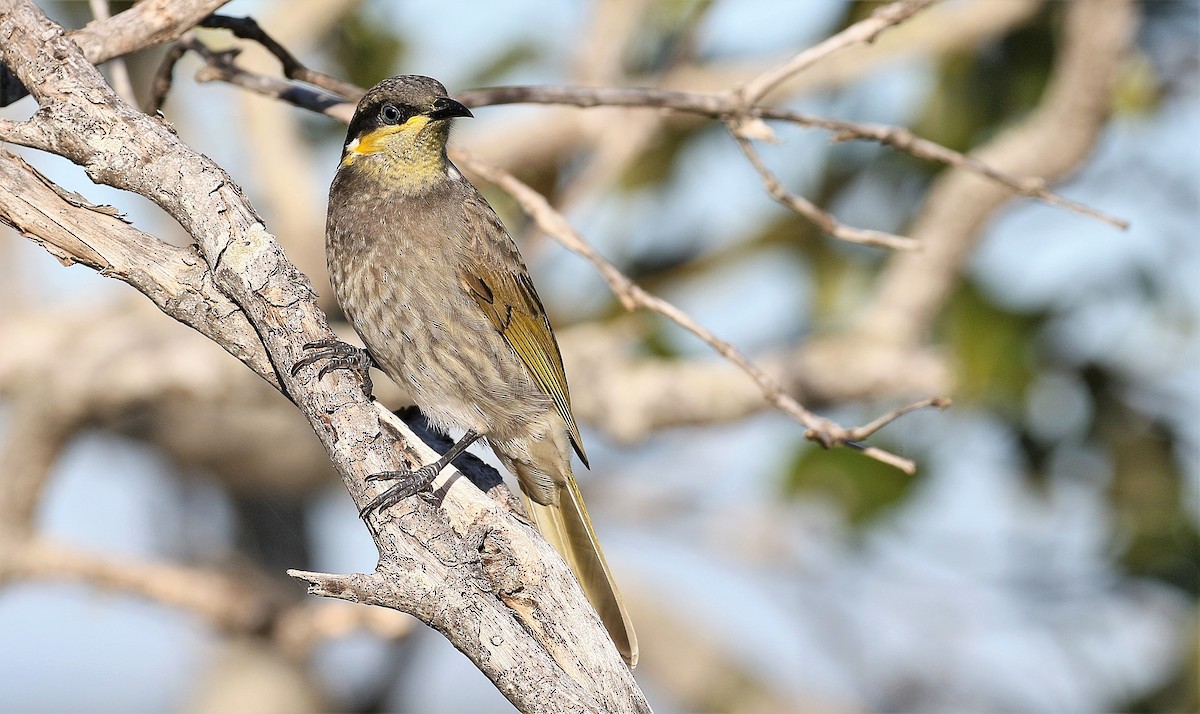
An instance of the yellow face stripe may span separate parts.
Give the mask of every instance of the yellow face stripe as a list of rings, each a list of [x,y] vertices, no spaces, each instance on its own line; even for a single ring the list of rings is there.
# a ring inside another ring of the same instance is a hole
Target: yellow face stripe
[[[398,134],[416,135],[429,123],[429,117],[419,114],[414,116],[401,125],[389,125],[373,130],[347,144],[345,161],[353,161],[352,157],[375,154],[385,150],[395,139]]]

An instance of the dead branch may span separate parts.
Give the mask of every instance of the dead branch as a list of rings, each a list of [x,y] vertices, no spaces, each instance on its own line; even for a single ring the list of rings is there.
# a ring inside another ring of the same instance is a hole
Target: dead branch
[[[123,280],[147,295],[161,310],[216,342],[277,388],[280,383],[256,333],[240,308],[214,286],[210,272],[195,249],[175,247],[140,231],[122,220],[114,208],[94,206],[81,196],[63,190],[18,157],[0,149],[0,185],[23,187],[20,192],[0,192],[0,221],[43,246],[64,264],[80,263],[109,276]]]
[[[143,0],[131,8],[112,17],[95,19],[84,27],[69,33],[70,38],[80,47],[90,63],[98,65],[133,52],[173,40],[230,0]],[[7,67],[0,67],[0,106],[5,106],[27,95],[29,91],[18,82]]]
[[[515,198],[544,231],[568,248],[592,262],[628,311],[641,306],[666,317],[703,340],[722,356],[750,376],[768,402],[807,426],[806,436],[827,448],[847,443],[846,429],[815,414],[804,407],[764,371],[732,345],[722,340],[674,305],[644,291],[594,250],[542,196],[507,172],[480,162],[461,150],[452,152],[455,160],[466,169],[498,185]],[[218,54],[202,48],[201,53],[209,62],[200,76],[204,79],[218,78],[257,92],[318,110],[329,115],[332,108],[324,104],[319,94],[311,91],[294,91],[295,87],[286,82],[239,69],[228,53]],[[857,242],[907,247],[905,238],[873,231],[845,228],[828,214],[812,205],[809,214],[836,235]],[[877,449],[868,449],[856,445],[864,454],[890,464],[907,473],[915,473],[915,463]],[[767,171],[755,153],[735,134],[757,169]],[[770,188],[772,178],[768,172],[764,176]]]
[[[718,337],[671,303],[648,293],[596,252],[540,194],[502,169],[480,162],[462,151],[454,151],[453,158],[463,168],[497,185],[514,198],[543,231],[554,237],[566,247],[591,262],[605,279],[627,310],[643,307],[666,317],[698,337],[726,359],[750,376],[768,402],[807,427],[806,437],[821,444],[825,448],[845,444],[847,440],[845,428],[813,413],[801,405],[772,378],[734,346]],[[864,453],[892,465],[909,474],[915,473],[915,465],[909,460],[877,450],[869,452],[864,449]]]
[[[973,153],[977,162],[1008,175],[1041,176],[1048,183],[1073,171],[1092,149],[1110,112],[1113,84],[1129,43],[1134,11],[1131,0],[1082,0],[1068,5],[1062,45],[1042,101],[1032,114]],[[958,166],[937,179],[914,223],[912,234],[924,247],[920,253],[893,256],[882,275],[874,295],[852,331],[866,341],[894,344],[902,348],[922,342],[953,288],[958,284],[962,268],[983,233],[983,226],[1012,195],[1010,187],[989,182],[970,166]]]
[[[795,55],[786,62],[770,69],[735,89],[732,93],[738,97],[743,108],[757,103],[771,91],[788,79],[833,54],[854,45],[871,43],[883,32],[903,22],[918,12],[933,4],[937,0],[898,0],[873,12],[870,17],[855,24],[817,44]]]
[[[530,530],[474,488],[449,488],[441,510],[409,502],[380,517],[375,533],[382,557],[376,576],[383,589],[373,595],[375,602],[411,612],[448,635],[523,711],[644,709],[646,703],[564,564]],[[260,336],[273,365],[291,365],[298,357],[301,343],[330,335],[303,279],[287,261],[235,185],[219,167],[182,145],[164,124],[129,107],[116,97],[75,45],[29,1],[7,0],[0,4],[0,33],[5,61],[34,92],[42,108],[29,122],[0,124],[6,138],[63,155],[82,165],[93,179],[147,196],[168,211],[195,239],[219,289],[240,306]],[[404,441],[379,425],[379,417],[350,376],[336,374],[319,386],[294,379],[282,369],[284,386],[307,416],[341,472],[359,506],[373,497],[364,479],[369,473],[407,467],[396,456]],[[539,585],[522,582],[518,619],[502,601],[513,584],[491,590],[489,573],[541,572],[553,587],[553,609],[543,611]],[[557,663],[530,634],[538,631],[560,643],[550,650],[571,658]],[[454,530],[454,510],[466,503],[475,506],[477,518],[457,520],[463,532]],[[527,630],[520,615],[536,617]]]
[[[842,224],[831,214],[804,198],[785,189],[777,177],[768,169],[755,149],[750,140],[740,135],[731,126],[731,134],[741,150],[755,170],[759,173],[769,194],[781,204],[802,215],[826,233],[842,240],[849,242],[888,248],[895,250],[916,250],[920,245],[910,238],[879,231],[855,228]]]

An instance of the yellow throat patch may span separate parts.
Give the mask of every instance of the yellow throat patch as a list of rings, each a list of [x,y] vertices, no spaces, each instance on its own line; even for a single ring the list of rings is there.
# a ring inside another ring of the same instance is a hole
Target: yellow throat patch
[[[340,168],[351,167],[385,181],[389,186],[408,192],[420,191],[437,181],[445,180],[447,173],[445,146],[448,135],[448,126],[442,122],[430,127],[431,119],[424,115],[415,115],[403,124],[382,126],[359,137],[347,144]],[[375,157],[368,161],[363,157]]]

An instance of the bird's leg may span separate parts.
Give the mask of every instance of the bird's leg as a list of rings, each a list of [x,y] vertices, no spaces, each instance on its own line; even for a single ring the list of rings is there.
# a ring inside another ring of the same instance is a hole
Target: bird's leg
[[[413,471],[391,471],[372,474],[367,477],[368,481],[388,480],[396,482],[360,510],[360,517],[366,518],[373,511],[391,506],[403,499],[427,489],[439,473],[482,435],[471,430],[456,442],[436,461]]]
[[[368,397],[372,396],[373,386],[369,371],[371,367],[378,367],[377,363],[367,350],[353,346],[338,339],[324,339],[306,343],[303,350],[313,350],[294,363],[290,371],[294,378],[302,368],[324,359],[329,361],[318,371],[318,379],[323,378],[328,372],[338,369],[352,369],[359,374],[363,382],[365,392]]]

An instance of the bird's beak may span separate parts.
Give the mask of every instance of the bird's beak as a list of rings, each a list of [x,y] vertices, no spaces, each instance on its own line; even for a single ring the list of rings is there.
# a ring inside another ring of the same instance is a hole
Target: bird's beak
[[[424,114],[431,119],[436,120],[449,119],[455,117],[473,117],[473,115],[467,107],[454,99],[443,97],[435,100],[432,109]]]

